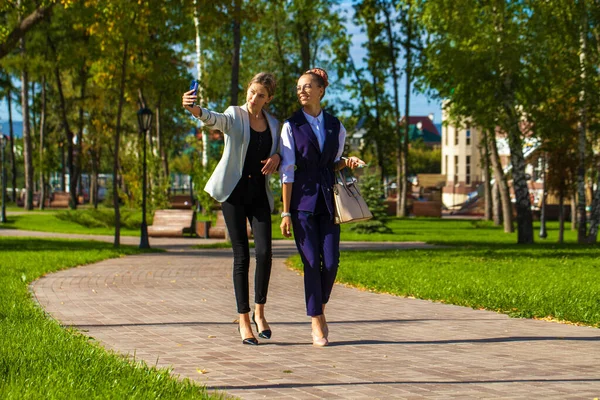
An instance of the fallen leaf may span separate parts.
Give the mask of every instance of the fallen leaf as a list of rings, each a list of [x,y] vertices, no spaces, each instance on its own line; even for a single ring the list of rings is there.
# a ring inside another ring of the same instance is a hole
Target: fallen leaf
[[[292,373],[292,370],[283,370],[283,373],[290,374]]]
[[[205,369],[197,369],[197,372],[200,374],[206,374],[209,372]]]

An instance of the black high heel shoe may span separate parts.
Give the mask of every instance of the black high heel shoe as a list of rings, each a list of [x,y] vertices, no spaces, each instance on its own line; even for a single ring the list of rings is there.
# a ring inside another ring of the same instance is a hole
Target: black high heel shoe
[[[272,331],[270,329],[261,331],[259,331],[258,323],[257,325],[255,318],[255,314],[253,312],[252,319],[252,320],[256,327],[257,333],[258,331],[258,336],[265,339],[270,339],[272,335]]]
[[[253,337],[249,338],[246,338],[242,340],[242,343],[245,345],[255,345],[253,346],[259,345],[259,343],[257,339]],[[238,328],[238,332],[241,332],[240,329],[239,325]]]

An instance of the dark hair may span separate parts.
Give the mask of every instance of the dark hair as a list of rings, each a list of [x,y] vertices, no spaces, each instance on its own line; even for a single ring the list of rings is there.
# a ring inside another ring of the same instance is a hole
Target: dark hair
[[[304,75],[310,75],[316,81],[319,86],[324,88],[323,96],[322,94],[321,98],[323,98],[325,94],[325,89],[329,86],[328,75],[327,73],[324,69],[316,67],[318,68],[313,68],[305,72]]]
[[[273,74],[264,72],[260,72],[253,77],[248,83],[247,87],[250,87],[253,83],[257,83],[265,87],[267,91],[269,96],[274,96],[275,91],[276,87],[276,82],[275,78]]]

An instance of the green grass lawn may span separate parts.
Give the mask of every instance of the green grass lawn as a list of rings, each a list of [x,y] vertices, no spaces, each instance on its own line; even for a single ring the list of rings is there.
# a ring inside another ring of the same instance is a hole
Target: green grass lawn
[[[205,389],[186,380],[179,381],[170,376],[170,370],[153,368],[140,363],[133,363],[120,356],[106,351],[89,338],[74,331],[64,329],[51,319],[32,301],[28,288],[30,282],[49,272],[110,258],[139,253],[138,249],[127,247],[115,250],[112,245],[98,242],[68,241],[28,238],[0,237],[0,335],[0,399],[42,398],[114,398],[163,399],[180,398],[210,398]]]
[[[525,246],[516,244],[516,233],[506,235],[501,229],[482,222],[446,220],[410,219],[405,220],[394,220],[390,225],[394,229],[397,240],[418,240],[445,246],[437,249],[354,252],[342,252],[338,278],[339,282],[374,291],[497,311],[520,317],[548,318],[600,327],[600,246],[579,245],[575,243],[576,232],[566,231],[567,244],[557,245],[557,223],[549,223],[549,238],[544,241],[536,238],[537,244]],[[296,269],[302,269],[299,256],[294,256],[289,262]],[[343,229],[342,240],[355,237]]]
[[[0,225],[2,228],[61,233],[83,234],[96,235],[114,235],[114,228],[104,220],[92,217],[92,209],[84,209],[75,211],[59,210],[29,212],[25,214],[13,215],[7,215],[8,222]],[[121,235],[126,236],[139,236],[140,232],[139,228],[121,226]]]

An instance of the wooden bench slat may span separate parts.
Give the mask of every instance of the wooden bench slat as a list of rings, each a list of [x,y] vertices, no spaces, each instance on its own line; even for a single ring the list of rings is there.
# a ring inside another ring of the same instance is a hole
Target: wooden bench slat
[[[154,215],[153,224],[148,227],[148,236],[176,236],[181,237],[186,233],[195,234],[195,212],[192,210],[156,210]]]

